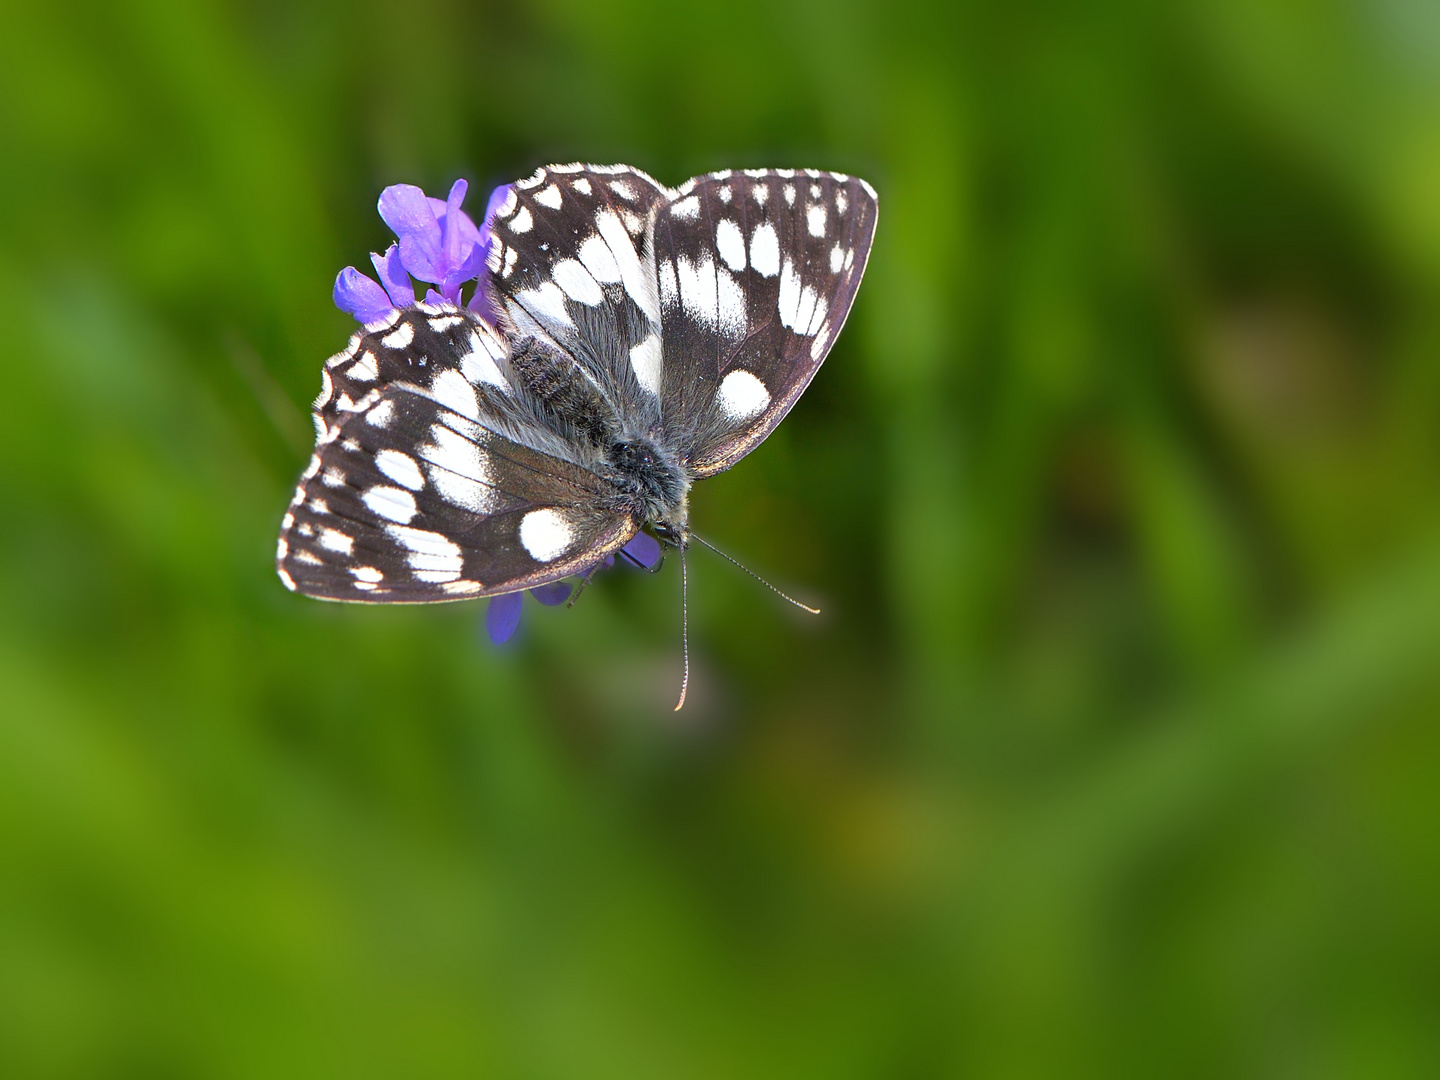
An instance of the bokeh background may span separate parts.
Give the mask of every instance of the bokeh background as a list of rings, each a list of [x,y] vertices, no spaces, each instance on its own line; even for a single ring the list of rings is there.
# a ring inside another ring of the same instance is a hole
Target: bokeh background
[[[1424,0],[661,3],[84,2],[6,3],[0,45],[0,1069],[10,1077],[793,1077],[1076,1076],[1422,1077],[1440,1072],[1440,8]],[[528,607],[512,647],[487,645],[480,604],[385,610],[324,605],[285,593],[271,569],[276,526],[311,440],[305,406],[352,325],[329,301],[334,273],[389,241],[374,204],[384,184],[471,179],[475,212],[490,186],[572,159],[631,162],[669,183],[722,166],[814,166],[862,174],[881,192],[879,238],[851,321],[814,386],[764,447],[693,496],[698,529],[826,611],[811,621],[701,551],[691,559],[692,702],[678,717],[679,570],[602,575],[573,610]]]

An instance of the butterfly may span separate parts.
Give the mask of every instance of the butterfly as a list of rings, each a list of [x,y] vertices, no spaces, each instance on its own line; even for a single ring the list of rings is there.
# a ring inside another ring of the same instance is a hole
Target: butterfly
[[[671,190],[631,166],[552,165],[496,191],[464,267],[465,231],[453,190],[444,232],[402,242],[375,265],[388,285],[369,323],[326,363],[313,412],[318,441],[282,522],[276,568],[285,587],[322,600],[421,604],[507,594],[583,574],[644,530],[683,553],[690,540],[688,501],[693,482],[731,468],[777,426],[813,378],[845,323],[866,265],[877,221],[877,193],[860,178],[815,170],[726,170],[691,179]],[[394,307],[396,259],[447,278],[441,292]],[[462,307],[455,279],[478,275],[474,297]],[[440,221],[448,205],[430,199]]]

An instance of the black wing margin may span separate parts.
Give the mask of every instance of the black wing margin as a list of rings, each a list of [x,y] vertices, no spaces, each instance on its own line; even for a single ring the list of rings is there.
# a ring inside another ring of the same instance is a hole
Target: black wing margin
[[[847,317],[868,259],[877,219],[875,190],[861,179],[817,170],[734,170],[692,179],[676,190],[674,198],[654,210],[653,241],[662,311],[663,369],[662,412],[666,441],[688,455],[691,472],[699,478],[725,470],[760,443],[788,412],[818,370]]]

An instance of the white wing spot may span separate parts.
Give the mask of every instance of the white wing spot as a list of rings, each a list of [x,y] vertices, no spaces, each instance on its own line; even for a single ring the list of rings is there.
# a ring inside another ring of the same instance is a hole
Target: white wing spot
[[[809,188],[809,196],[813,199],[820,199],[822,195],[822,190],[820,185],[816,184],[812,184]]]
[[[584,195],[588,196],[592,194],[593,190],[589,180],[583,177],[580,177],[571,182],[572,189]]]
[[[768,186],[763,184],[755,184],[751,190],[752,196],[757,204],[763,207],[767,200],[769,192]]]
[[[296,552],[293,557],[296,561],[310,565],[318,566],[323,564],[322,560],[312,552],[303,549]]]
[[[580,261],[588,272],[598,281],[604,283],[619,283],[622,278],[621,271],[608,245],[600,235],[592,235],[580,245],[577,253]]]
[[[844,249],[838,244],[831,249],[829,262],[832,273],[839,273],[843,267],[844,259]]]
[[[522,190],[531,190],[536,187],[545,182],[546,176],[546,170],[543,168],[537,168],[536,172],[531,176],[519,181],[516,181],[514,186]]]
[[[660,320],[659,299],[656,295],[653,265],[642,264],[628,235],[620,220],[612,211],[606,209],[598,212],[595,216],[596,227],[610,249],[619,267],[626,292],[645,315],[655,324]]]
[[[744,292],[734,277],[722,268],[716,268],[718,319],[720,330],[731,338],[740,338],[747,328],[747,315]]]
[[[715,194],[721,202],[728,205],[732,199],[732,192],[731,187],[727,184],[723,184],[716,188]]]
[[[788,184],[784,186],[782,193],[788,206],[793,206],[796,198],[796,190],[793,184]]]
[[[702,255],[698,262],[692,262],[684,256],[677,258],[676,264],[681,303],[687,313],[691,318],[712,328],[716,328],[718,316],[716,291],[717,287],[714,264],[707,253]]]
[[[376,485],[367,490],[362,496],[362,500],[369,509],[380,517],[404,525],[414,518],[417,512],[416,502],[410,492],[397,488],[381,485]]]
[[[322,515],[330,513],[328,503],[320,498],[316,497],[310,499],[308,504],[309,508],[313,513]]]
[[[345,474],[339,469],[333,466],[325,469],[321,476],[322,483],[331,488],[338,488],[344,486],[345,482]]]
[[[716,227],[716,240],[717,248],[726,265],[736,272],[744,271],[746,265],[745,244],[739,226],[732,220],[722,219]]]
[[[764,411],[770,403],[770,394],[759,378],[744,369],[734,369],[722,380],[717,397],[717,401],[726,418],[732,422],[737,423],[750,419]]]
[[[433,379],[430,388],[431,395],[436,402],[451,410],[474,420],[478,420],[479,414],[478,404],[474,388],[471,383],[459,370],[447,369]]]
[[[551,562],[563,554],[574,541],[574,529],[568,520],[557,510],[550,508],[542,508],[531,511],[524,516],[519,527],[519,538],[528,553],[538,562]]]
[[[797,311],[801,300],[801,285],[799,277],[795,271],[793,263],[790,259],[786,259],[781,271],[777,304],[781,324],[794,330]]]
[[[852,267],[854,259],[854,249],[848,249],[845,254],[844,269],[848,271]]]
[[[415,460],[403,452],[392,449],[382,449],[375,454],[375,463],[381,473],[402,486],[414,491],[420,490],[424,485],[424,479]]]
[[[534,201],[551,209],[559,210],[562,204],[562,198],[560,190],[556,184],[552,183],[534,196]]]
[[[408,550],[407,562],[419,580],[440,582],[458,579],[463,566],[463,556],[460,547],[441,534],[397,524],[384,526],[386,533]],[[424,574],[437,575],[431,577],[421,576]]]
[[[626,209],[622,211],[621,216],[627,230],[631,234],[638,237],[644,228],[644,223],[638,215]]]
[[[810,235],[816,237],[823,237],[825,233],[827,214],[825,206],[821,204],[815,204],[807,207],[807,227]]]
[[[522,206],[508,225],[509,229],[514,233],[521,234],[529,232],[533,226],[533,219],[528,207]]]
[[[593,307],[599,306],[604,301],[604,293],[594,277],[590,275],[581,263],[573,259],[564,259],[556,263],[551,271],[555,282],[572,300]]]
[[[447,593],[461,595],[483,592],[484,586],[481,582],[473,581],[456,580],[442,583],[442,589]]]
[[[742,174],[748,177],[757,179],[766,177],[769,173],[769,170],[763,169],[744,169]]]
[[[778,237],[774,227],[771,223],[765,222],[756,227],[751,237],[750,248],[750,265],[760,274],[765,277],[774,277],[780,270],[780,261]]]
[[[559,326],[574,329],[574,324],[565,305],[565,295],[554,281],[545,281],[535,288],[519,291],[514,298],[533,315],[553,326]]]
[[[383,574],[376,568],[368,566],[353,566],[348,568],[351,575],[361,582],[366,582],[372,585],[383,581]]]
[[[346,371],[347,377],[356,381],[367,382],[375,380],[379,375],[377,362],[373,353],[367,351]]]
[[[671,213],[675,218],[685,221],[693,221],[698,218],[700,206],[698,196],[690,196],[672,204]]]
[[[382,344],[391,349],[402,349],[410,345],[414,337],[414,329],[410,323],[406,322],[399,325],[393,332],[381,339]]]
[[[624,179],[611,181],[608,186],[618,195],[624,199],[631,202],[635,201],[637,197],[637,193],[631,183]]]
[[[499,369],[483,334],[479,332],[471,332],[468,351],[460,357],[460,370],[469,382],[476,385],[487,383],[508,394],[510,389]]]
[[[835,193],[835,207],[838,214],[843,216],[846,212],[848,205],[848,201],[843,189],[837,189]]]
[[[435,424],[430,427],[430,442],[420,445],[420,457],[426,462],[429,479],[441,496],[452,504],[475,513],[489,513],[495,508],[496,498],[489,458],[479,444],[441,424]]]
[[[380,428],[386,428],[393,418],[394,408],[394,402],[388,399],[381,401],[365,415],[367,422],[373,426]]]
[[[777,169],[773,171],[775,175],[783,179],[788,179],[793,178],[796,174],[796,170],[792,169]]]
[[[440,333],[466,322],[462,316],[450,315],[430,318],[428,322],[431,330]]]
[[[318,537],[318,542],[321,547],[336,553],[347,556],[352,555],[354,542],[352,537],[331,528],[321,528]]]
[[[652,394],[658,395],[661,387],[663,362],[660,337],[652,333],[629,351],[629,358],[636,377],[641,386]]]

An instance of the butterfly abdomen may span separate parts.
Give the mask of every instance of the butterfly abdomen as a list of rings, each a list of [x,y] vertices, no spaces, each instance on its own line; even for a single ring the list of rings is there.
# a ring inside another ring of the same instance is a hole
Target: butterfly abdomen
[[[594,384],[571,359],[563,357],[534,338],[527,338],[516,347],[510,358],[510,365],[520,381],[563,434],[580,438],[598,450],[612,444],[619,436],[618,423],[612,409]]]

